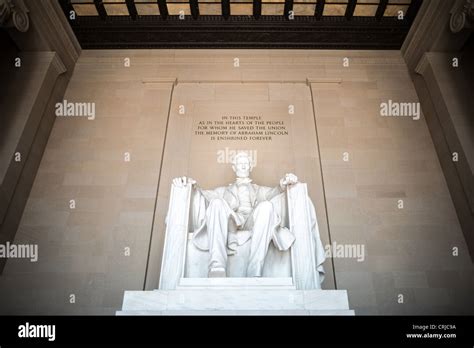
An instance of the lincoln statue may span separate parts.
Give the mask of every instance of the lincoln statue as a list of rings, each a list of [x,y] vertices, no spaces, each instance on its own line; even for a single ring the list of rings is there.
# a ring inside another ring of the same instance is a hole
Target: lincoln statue
[[[252,182],[250,176],[253,166],[250,156],[244,152],[238,152],[233,159],[232,168],[236,176],[235,182],[223,187],[210,190],[206,190],[199,187],[194,180],[188,177],[179,177],[172,180],[175,186],[181,187],[189,183],[195,187],[193,199],[192,219],[197,228],[194,232],[193,243],[198,249],[209,251],[208,277],[226,277],[227,256],[237,253],[237,247],[246,243],[250,243],[250,252],[246,273],[247,277],[261,277],[265,258],[271,241],[279,251],[288,250],[296,238],[282,222],[281,205],[278,198],[286,189],[288,185],[296,184],[298,180],[294,174],[286,174],[280,181],[278,186],[272,188],[258,185]]]

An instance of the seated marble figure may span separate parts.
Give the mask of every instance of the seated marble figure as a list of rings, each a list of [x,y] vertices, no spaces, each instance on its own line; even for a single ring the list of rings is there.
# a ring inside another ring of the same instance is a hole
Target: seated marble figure
[[[234,157],[232,168],[236,175],[236,181],[226,186],[210,190],[206,190],[199,187],[194,179],[187,177],[178,177],[173,180],[173,185],[180,187],[190,184],[194,187],[191,205],[192,224],[196,227],[193,236],[193,244],[200,250],[209,251],[208,277],[226,277],[227,257],[237,252],[238,247],[246,243],[250,243],[250,252],[246,272],[246,277],[261,277],[265,259],[271,242],[279,251],[287,251],[294,243],[295,237],[282,221],[286,218],[283,209],[284,193],[287,187],[298,183],[298,177],[291,173],[285,175],[280,181],[278,186],[272,188],[255,184],[249,177],[253,167],[251,157],[245,152],[240,152]],[[316,243],[319,250],[322,250],[318,232]],[[313,207],[310,201],[313,219],[316,221]],[[324,256],[318,264],[322,263]]]

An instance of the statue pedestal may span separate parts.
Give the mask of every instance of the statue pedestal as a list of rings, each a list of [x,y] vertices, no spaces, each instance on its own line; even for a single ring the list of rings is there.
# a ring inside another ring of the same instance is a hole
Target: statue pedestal
[[[119,315],[354,315],[354,311],[349,309],[348,299],[346,290],[297,290],[293,283],[293,278],[181,278],[178,286],[173,290],[131,291],[125,292],[122,310],[115,313]]]

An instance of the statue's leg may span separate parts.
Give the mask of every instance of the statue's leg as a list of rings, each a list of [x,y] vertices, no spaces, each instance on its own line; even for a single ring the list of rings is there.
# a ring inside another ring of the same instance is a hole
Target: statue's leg
[[[275,214],[273,206],[268,200],[263,202],[259,203],[253,212],[252,217],[253,223],[251,243],[249,261],[247,269],[247,277],[258,277],[262,276],[262,273],[265,257],[267,253],[269,245],[272,239],[275,222]]]
[[[227,251],[226,249],[228,233],[228,222],[230,209],[227,204],[223,199],[212,199],[206,212],[206,223],[210,246],[209,247],[210,256],[209,269],[209,277],[226,277]]]

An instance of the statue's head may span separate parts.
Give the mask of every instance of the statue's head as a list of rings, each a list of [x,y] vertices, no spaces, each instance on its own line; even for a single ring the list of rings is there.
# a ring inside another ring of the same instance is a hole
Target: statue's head
[[[237,177],[241,178],[245,178],[250,176],[249,175],[253,168],[252,161],[252,160],[248,153],[244,152],[238,152],[235,156],[233,160],[233,163],[232,168],[234,171]]]

